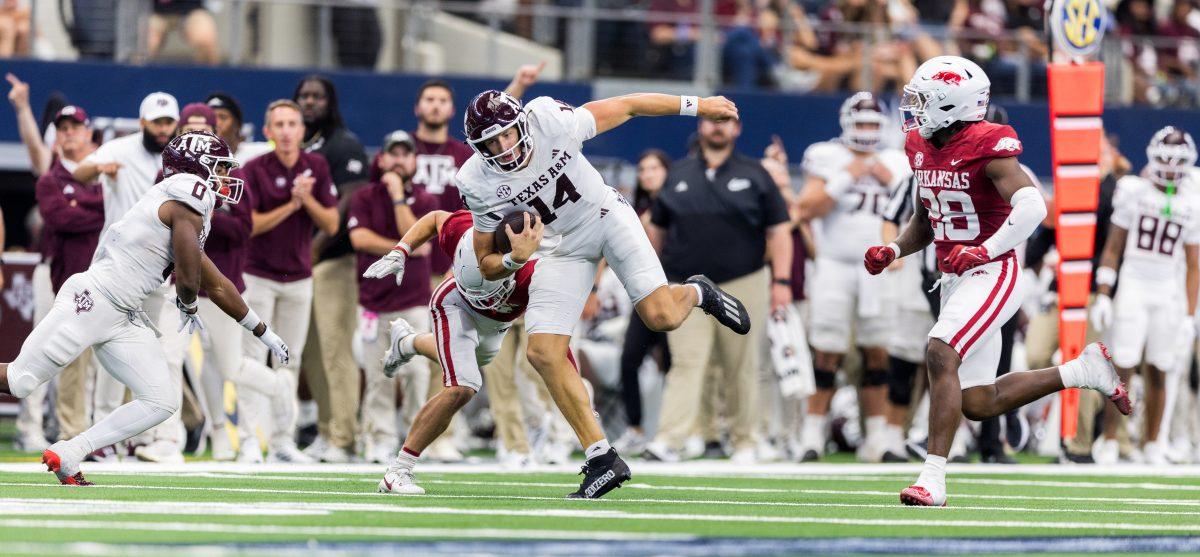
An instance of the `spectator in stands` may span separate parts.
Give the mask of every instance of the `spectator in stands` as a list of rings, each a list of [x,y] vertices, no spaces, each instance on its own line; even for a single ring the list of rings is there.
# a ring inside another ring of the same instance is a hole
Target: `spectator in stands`
[[[646,442],[643,421],[643,409],[639,373],[646,358],[651,357],[662,372],[670,369],[671,363],[666,333],[650,331],[640,319],[631,319],[626,330],[620,360],[621,399],[623,403],[628,429],[614,444],[618,451],[625,454],[639,454],[644,451]],[[633,206],[641,217],[645,226],[650,227],[650,210],[663,187],[672,161],[666,153],[657,149],[650,149],[642,154],[637,163],[637,183],[635,188]]]
[[[382,32],[377,12],[378,0],[357,0],[347,4],[357,4],[357,6],[336,6],[331,9],[332,23],[332,31],[336,48],[336,54],[339,66],[349,68],[360,68],[373,69],[377,62],[382,42]]]
[[[724,42],[722,49],[724,78],[726,83],[747,88],[763,86],[770,87],[775,85],[774,71],[780,60],[779,52],[781,36],[780,21],[777,8],[785,8],[787,3],[777,1],[765,3],[757,9],[750,3],[738,2],[733,24],[723,28]]]
[[[695,50],[696,43],[702,32],[699,22],[698,13],[699,4],[697,0],[651,0],[649,7],[650,12],[669,14],[670,20],[651,20],[649,30],[650,47],[649,52],[651,74],[672,79],[691,79],[693,74]],[[714,16],[719,19],[732,18],[737,14],[739,9],[737,0],[716,0]]]
[[[314,241],[312,317],[305,345],[306,379],[318,409],[318,436],[306,452],[310,457],[343,463],[354,451],[358,409],[358,369],[354,362],[352,348],[353,335],[357,322],[355,301],[358,297],[354,253],[346,224],[352,193],[367,182],[367,157],[360,141],[346,127],[342,117],[336,89],[331,81],[322,76],[313,75],[304,78],[297,86],[293,98],[301,109],[305,124],[304,147],[306,152],[322,157],[328,164],[338,197],[338,226],[335,234],[318,234]]]
[[[1132,73],[1133,102],[1157,104],[1161,97],[1160,91],[1155,87],[1158,69],[1158,57],[1152,41],[1158,34],[1158,25],[1154,15],[1152,0],[1124,0],[1117,6],[1115,14],[1118,31],[1122,38],[1122,50]]]
[[[7,73],[6,78],[11,86],[8,97],[16,115],[18,132],[28,152],[31,171],[36,178],[43,175],[51,165],[53,152],[45,143],[37,121],[34,116],[30,105],[28,84],[22,81],[12,73]]]
[[[30,24],[30,9],[17,0],[0,0],[0,59],[29,56],[30,52],[31,29]]]
[[[760,355],[768,309],[791,303],[791,265],[792,249],[788,211],[776,183],[759,161],[735,152],[734,146],[742,128],[739,120],[716,122],[703,119],[699,124],[699,153],[672,165],[664,188],[651,208],[651,241],[660,251],[668,280],[677,281],[702,272],[745,303],[754,324],[749,335],[741,336],[719,329],[712,321],[690,320],[667,336],[673,362],[664,387],[663,407],[655,440],[647,446],[646,455],[663,460],[676,460],[676,452],[696,425],[710,356],[719,356],[719,366],[724,373],[720,390],[725,396],[734,460],[746,463],[754,461]],[[763,262],[770,261],[776,272],[773,278]]]
[[[378,161],[383,176],[353,194],[350,211],[350,239],[357,253],[358,301],[363,309],[359,322],[359,329],[363,337],[363,358],[367,385],[363,396],[361,434],[367,462],[389,463],[398,451],[400,438],[396,425],[396,379],[402,385],[404,422],[411,425],[429,393],[430,371],[426,360],[414,359],[399,369],[395,378],[383,374],[383,355],[390,345],[388,324],[399,318],[405,319],[418,330],[428,330],[430,319],[428,305],[432,292],[430,260],[427,247],[408,258],[402,282],[398,287],[390,276],[385,279],[363,279],[362,272],[380,257],[389,253],[413,224],[423,215],[439,208],[439,199],[414,185],[412,181],[416,167],[415,143],[407,131],[397,130],[385,137]],[[358,382],[354,381],[354,394],[358,393]]]
[[[44,253],[48,254],[52,289],[55,294],[69,276],[87,269],[94,253],[104,221],[103,189],[99,183],[86,184],[75,181],[70,171],[95,149],[88,115],[82,107],[66,106],[54,118],[57,155],[48,172],[39,177],[36,187],[38,210],[44,222]],[[66,439],[77,435],[89,426],[86,410],[87,373],[92,351],[88,349],[64,369],[57,379],[55,412],[59,425],[59,438]]]
[[[303,344],[308,334],[313,296],[312,241],[316,229],[332,237],[338,230],[337,192],[324,157],[301,150],[304,128],[300,106],[291,100],[277,100],[270,104],[265,114],[264,135],[276,145],[274,151],[251,160],[238,171],[245,180],[245,189],[253,210],[253,224],[245,271],[246,302],[257,314],[277,325],[277,333],[293,350],[289,364],[280,370],[288,384],[282,393],[287,407],[294,408]],[[313,460],[295,447],[295,411],[276,414],[272,424],[264,424],[270,435],[269,460],[308,463]],[[267,354],[262,344],[255,340],[242,343],[246,356],[257,362],[266,361]],[[253,433],[241,441],[257,444]]]
[[[236,159],[240,161],[243,165],[251,159],[272,150],[270,143],[249,141],[243,135],[243,113],[240,104],[234,97],[222,92],[211,93],[204,101],[213,110],[217,120],[216,133],[228,144]]]
[[[825,28],[818,33],[810,22],[809,15],[797,6],[789,9],[795,28],[794,38],[788,53],[788,61],[792,68],[810,74],[813,78],[803,87],[827,92],[840,90],[847,81],[854,79],[861,67],[862,60],[861,45],[850,35],[832,31],[828,26],[841,22],[841,13],[833,7],[824,10],[819,18]]]
[[[199,64],[214,65],[220,62],[220,56],[216,23],[212,13],[205,8],[203,0],[153,0],[153,10],[149,22],[146,46],[149,58],[157,58],[168,33],[180,27],[184,37],[193,54],[193,60]]]
[[[1157,29],[1162,40],[1157,51],[1159,59],[1159,68],[1165,80],[1162,86],[1164,103],[1172,105],[1193,106],[1200,102],[1200,84],[1196,83],[1197,70],[1200,65],[1200,31],[1195,20],[1200,19],[1200,13],[1192,0],[1175,0],[1171,7],[1168,17]]]

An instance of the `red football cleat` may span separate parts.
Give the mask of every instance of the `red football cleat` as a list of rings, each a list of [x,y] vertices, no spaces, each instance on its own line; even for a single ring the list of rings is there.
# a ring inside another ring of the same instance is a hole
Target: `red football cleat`
[[[942,501],[940,505],[937,505],[932,495],[926,488],[916,485],[912,485],[902,491],[900,495],[900,500],[904,505],[913,506],[937,506],[946,507],[946,502]]]
[[[72,476],[65,474],[62,470],[62,465],[60,456],[52,450],[48,449],[43,454],[42,461],[47,467],[48,471],[55,473],[60,483],[64,485],[87,486],[93,485],[93,483],[85,479],[81,472],[78,472]]]
[[[1133,409],[1133,405],[1126,387],[1123,383],[1118,385],[1115,393],[1109,397],[1109,398],[1123,415],[1131,415]]]

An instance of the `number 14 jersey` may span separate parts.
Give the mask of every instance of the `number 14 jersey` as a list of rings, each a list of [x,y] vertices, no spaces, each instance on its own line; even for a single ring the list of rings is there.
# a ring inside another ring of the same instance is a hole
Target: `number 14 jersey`
[[[987,164],[994,159],[1018,156],[1022,151],[1022,146],[1015,132],[1010,126],[981,121],[969,124],[957,133],[940,150],[914,130],[907,134],[905,148],[922,204],[926,207],[933,231],[937,260],[945,273],[944,261],[955,245],[975,246],[981,244],[996,232],[1010,213],[1011,205],[1002,197],[985,171]],[[990,254],[994,260],[1006,254]]]
[[[1120,272],[1121,279],[1173,283],[1179,280],[1184,261],[1183,244],[1200,244],[1200,193],[1196,192],[1197,183],[1192,179],[1183,180],[1176,194],[1170,197],[1148,180],[1137,176],[1125,176],[1118,181],[1113,200],[1114,211],[1110,222],[1128,231]]]

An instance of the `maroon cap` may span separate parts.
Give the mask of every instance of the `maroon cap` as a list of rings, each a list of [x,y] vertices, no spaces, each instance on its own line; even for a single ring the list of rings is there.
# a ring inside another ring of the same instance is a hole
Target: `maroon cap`
[[[80,124],[87,125],[89,124],[89,117],[85,110],[81,107],[71,105],[67,105],[60,109],[56,114],[53,121],[56,125],[62,118],[68,118]]]
[[[181,125],[187,123],[192,116],[202,116],[205,120],[206,124],[215,129],[216,125],[216,115],[212,108],[203,103],[190,103],[185,106],[181,112],[179,121]]]

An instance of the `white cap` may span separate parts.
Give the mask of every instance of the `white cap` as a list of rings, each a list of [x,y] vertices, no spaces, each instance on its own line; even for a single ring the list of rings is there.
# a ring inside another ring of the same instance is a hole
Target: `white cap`
[[[180,115],[177,100],[172,95],[162,92],[154,92],[144,98],[141,104],[139,112],[139,117],[144,120],[150,121],[165,117],[168,117],[178,121]]]

